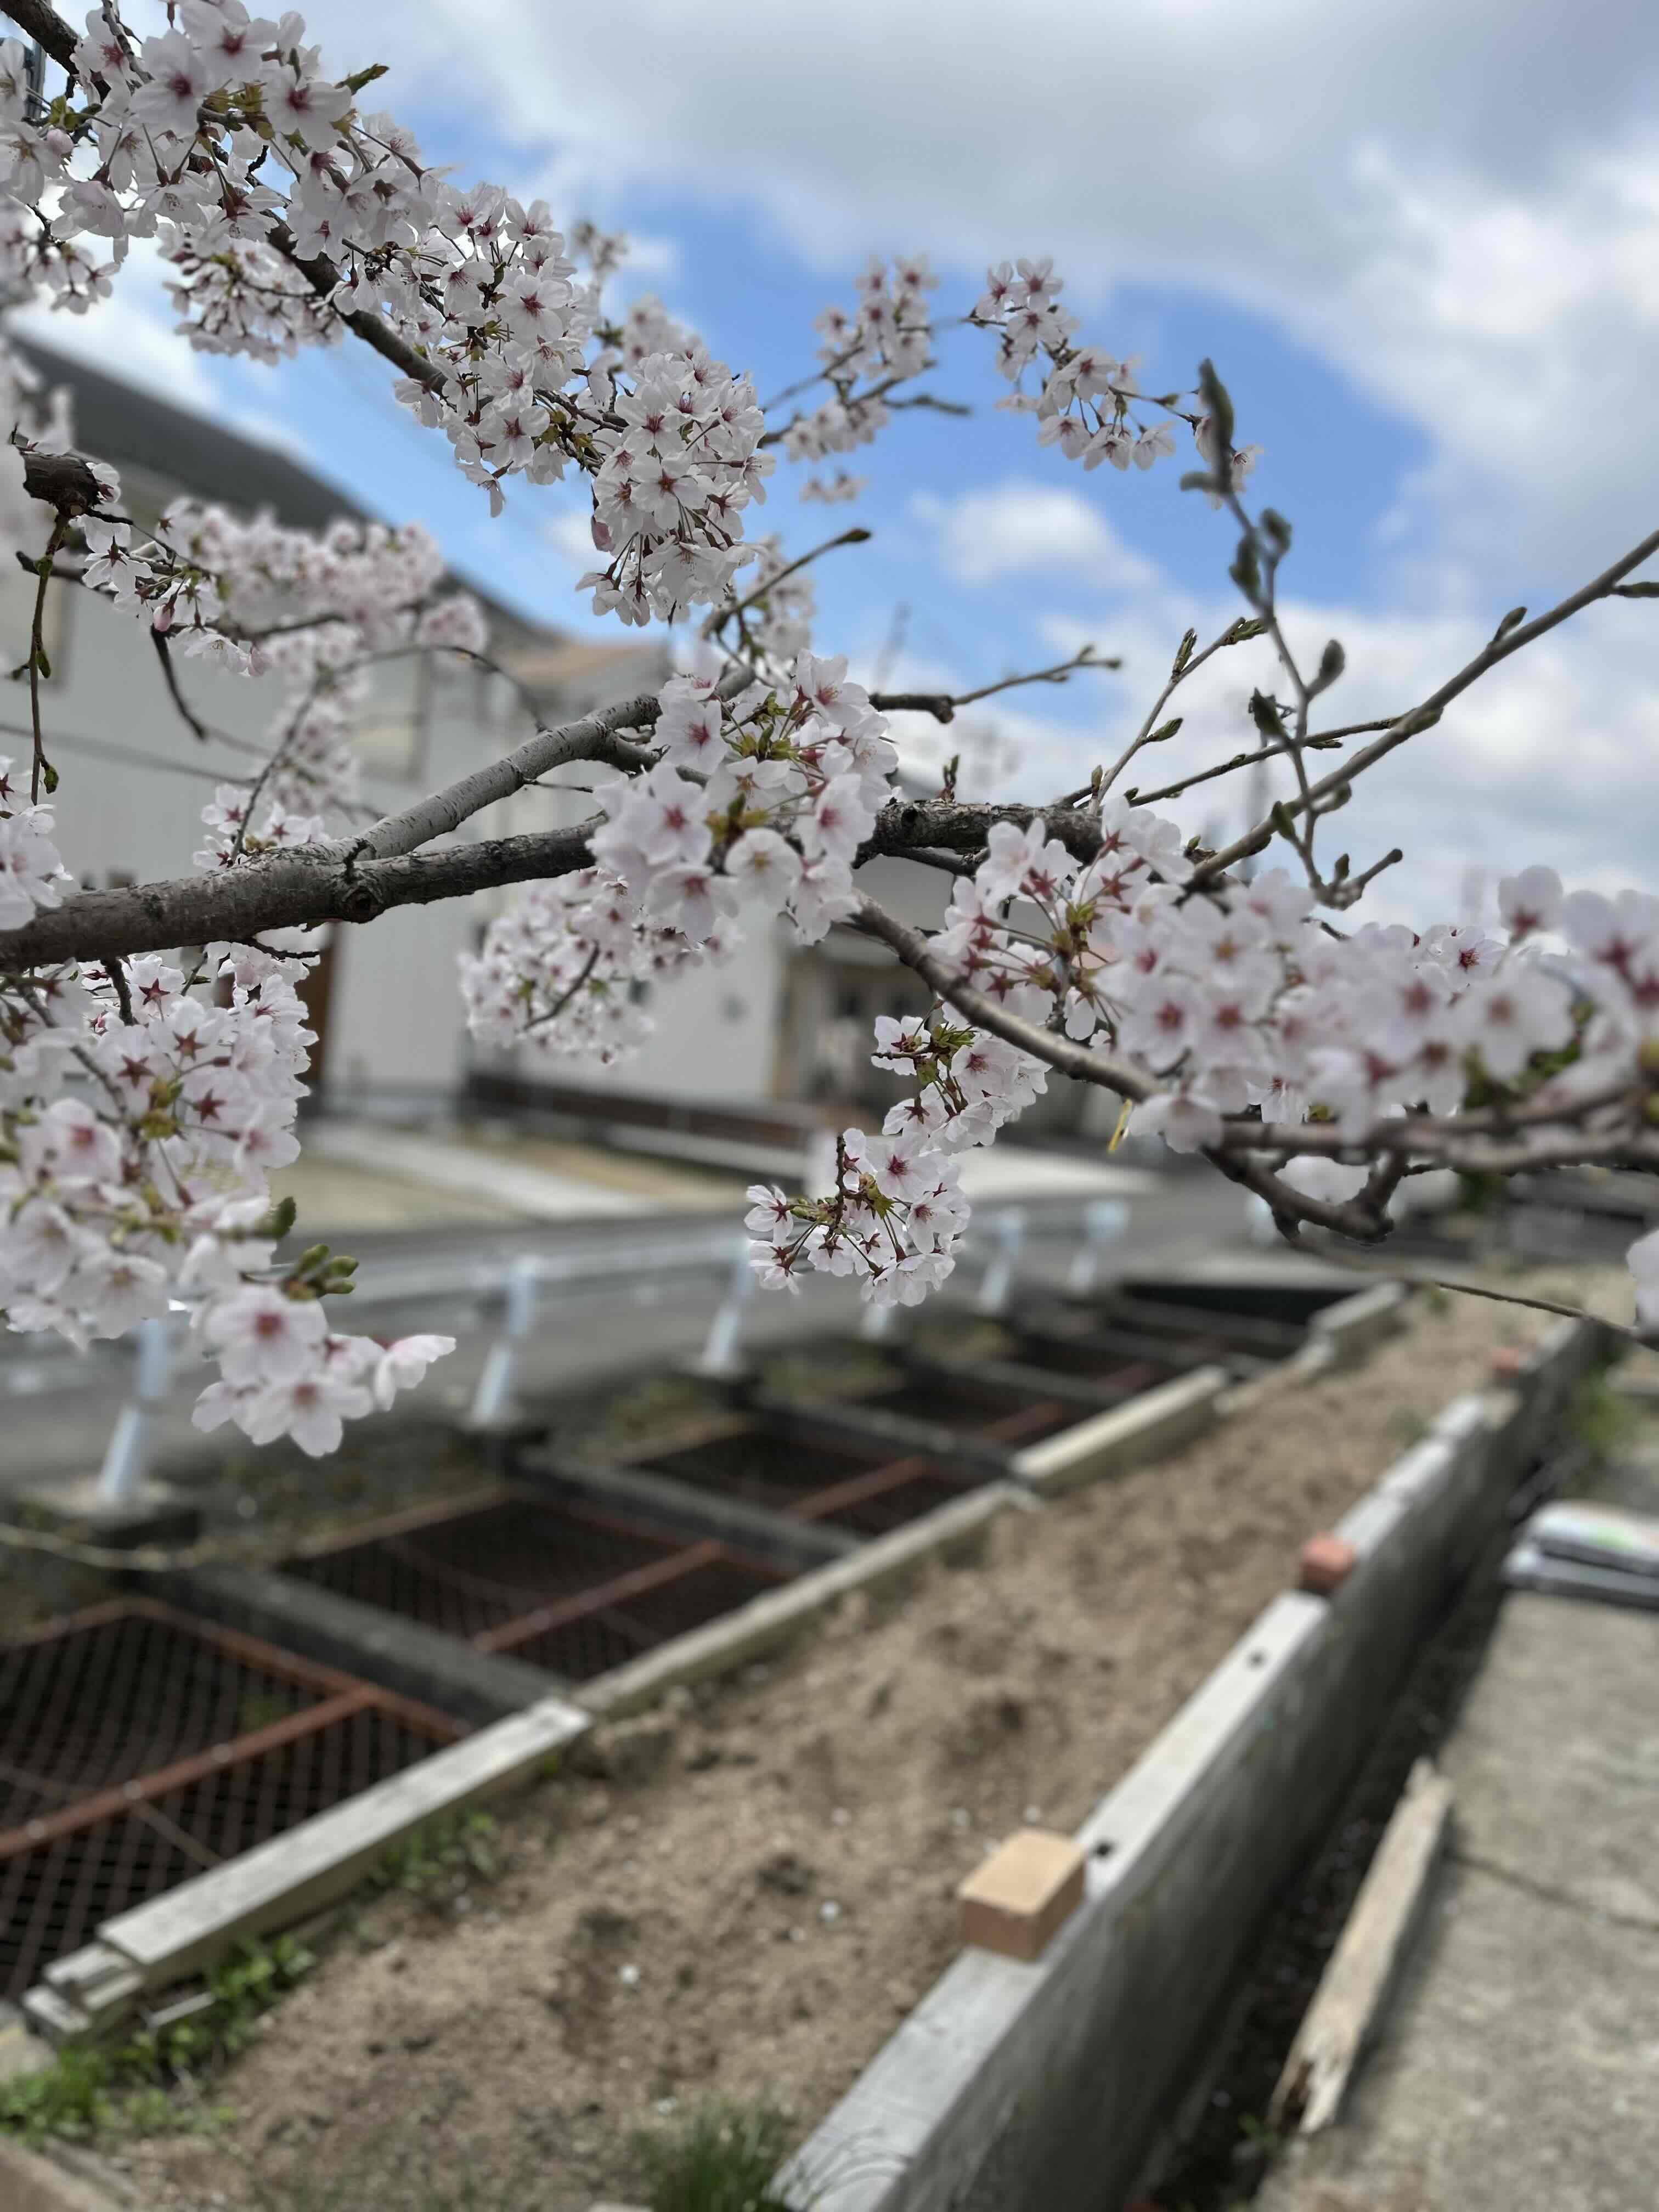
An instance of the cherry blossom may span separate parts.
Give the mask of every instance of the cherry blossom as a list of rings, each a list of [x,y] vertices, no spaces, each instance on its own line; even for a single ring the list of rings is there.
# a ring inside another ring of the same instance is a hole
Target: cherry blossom
[[[110,0],[54,49],[67,85],[43,104],[19,41],[0,41],[0,265],[11,298],[82,313],[121,279],[134,240],[153,242],[189,343],[269,363],[307,345],[366,340],[397,363],[396,395],[490,502],[572,477],[586,487],[595,563],[579,586],[626,625],[678,624],[683,672],[562,756],[592,763],[596,813],[551,874],[519,887],[460,969],[468,1023],[481,1042],[620,1060],[649,1033],[649,995],[737,944],[739,912],[811,945],[839,923],[881,937],[931,985],[927,1013],[876,1024],[872,1060],[898,1087],[878,1131],[844,1130],[827,1189],[750,1193],[757,1273],[780,1288],[824,1271],[880,1302],[912,1304],[948,1278],[969,1222],[958,1164],[1039,1097],[1054,1067],[1116,1091],[1134,1128],[1201,1151],[1267,1197],[1279,1218],[1380,1237],[1389,1192],[1407,1165],[1659,1158],[1659,901],[1564,888],[1542,865],[1502,878],[1497,921],[1354,927],[1349,913],[1380,867],[1321,866],[1315,830],[1348,799],[1351,769],[1312,780],[1307,757],[1355,734],[1316,728],[1309,709],[1346,665],[1335,640],[1304,674],[1279,628],[1273,592],[1290,526],[1242,498],[1255,459],[1207,362],[1192,386],[1166,390],[1080,329],[1049,259],[999,262],[963,318],[989,338],[1006,406],[1103,489],[1191,445],[1199,465],[1185,479],[1242,527],[1232,575],[1250,611],[1200,651],[1189,630],[1146,726],[1120,761],[1050,806],[961,807],[952,770],[936,804],[896,793],[898,757],[885,707],[815,642],[811,560],[863,532],[795,556],[778,532],[745,536],[781,460],[809,467],[872,444],[933,367],[935,276],[920,257],[872,261],[819,323],[817,370],[769,404],[648,295],[617,312],[605,298],[623,241],[429,163],[404,124],[362,103],[379,70],[331,76],[298,15],[252,19],[238,0],[179,0],[152,36],[134,36]],[[267,1176],[291,1158],[310,1036],[301,993],[315,941],[304,931],[168,957],[27,958],[0,977],[0,1290],[9,1325],[88,1342],[184,1303],[219,1369],[196,1418],[323,1452],[451,1347],[424,1335],[386,1346],[334,1326],[351,1267],[316,1248],[290,1263]],[[1,344],[0,551],[101,596],[148,625],[185,711],[191,663],[275,678],[280,696],[256,765],[202,809],[201,896],[409,854],[549,765],[550,732],[407,815],[370,820],[352,737],[380,661],[426,652],[483,654],[483,621],[423,531],[348,522],[316,534],[180,501],[146,531],[126,516],[116,473],[93,459],[70,495],[30,495],[74,444],[65,408]],[[1136,751],[1173,733],[1169,695],[1214,652],[1269,635],[1290,698],[1249,700],[1263,753],[1291,755],[1300,797],[1220,854],[1120,780]],[[35,634],[14,655],[36,717],[28,771],[0,762],[0,932],[33,931],[80,901],[57,846],[58,794],[38,714],[45,645]],[[909,932],[860,891],[860,860],[906,844],[956,878],[939,928]],[[1659,1327],[1659,1256],[1632,1253],[1641,1316]],[[1469,672],[1389,729],[1388,743],[1431,727]],[[1507,617],[1474,673],[1542,631]],[[807,478],[803,497],[839,502],[860,486],[844,470]],[[1274,842],[1293,864],[1243,882],[1233,865]],[[1608,598],[1656,548],[1644,541],[1588,594]],[[914,804],[948,845],[895,833]]]

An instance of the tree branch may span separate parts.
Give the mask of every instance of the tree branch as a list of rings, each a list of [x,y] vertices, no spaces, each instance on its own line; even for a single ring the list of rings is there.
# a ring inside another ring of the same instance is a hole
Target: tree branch
[[[1016,1016],[964,981],[933,951],[924,933],[891,915],[866,895],[860,895],[858,914],[847,925],[885,944],[944,1000],[969,1020],[1062,1073],[1109,1090],[1133,1103],[1144,1102],[1160,1090],[1156,1081],[1136,1066]],[[1216,1151],[1205,1154],[1225,1177],[1266,1200],[1282,1229],[1293,1235],[1295,1224],[1304,1220],[1359,1241],[1376,1242],[1392,1227],[1382,1208],[1370,1208],[1364,1196],[1347,1201],[1321,1200],[1285,1185],[1261,1162]]]
[[[1092,645],[1085,645],[1071,659],[1048,668],[1011,676],[965,694],[878,692],[871,694],[871,705],[879,711],[916,711],[930,713],[939,723],[950,723],[957,709],[1009,689],[1037,683],[1064,684],[1076,670],[1086,668],[1115,671],[1122,666],[1119,657],[1097,657]]]
[[[797,557],[752,589],[743,599],[713,610],[702,626],[702,636],[713,639],[731,620],[739,617],[764,598],[782,580],[825,554],[842,546],[868,542],[872,533],[864,526],[854,526]]]
[[[550,770],[574,760],[600,761],[627,770],[648,767],[653,757],[647,749],[623,741],[617,733],[626,728],[650,728],[659,717],[659,703],[654,694],[642,694],[554,729],[541,728],[514,750],[396,813],[385,816],[354,842],[356,850],[384,858],[408,853],[434,838],[450,833],[481,808],[511,796]]]
[[[966,981],[945,962],[933,952],[926,934],[890,914],[866,894],[859,894],[859,912],[845,925],[885,944],[943,999],[970,1021],[1060,1072],[1116,1092],[1137,1103],[1152,1096],[1158,1085],[1131,1063],[1116,1060],[1084,1043],[1042,1029],[1007,1010]]]
[[[107,963],[120,957],[219,941],[252,942],[266,932],[336,921],[362,925],[397,907],[466,896],[478,890],[560,876],[590,866],[589,823],[565,830],[465,843],[386,860],[362,859],[337,847],[307,848],[219,872],[120,890],[82,891],[15,931],[0,933],[0,974],[83,960]]]
[[[1410,738],[1435,725],[1447,705],[1496,665],[1597,600],[1611,595],[1619,581],[1659,551],[1659,532],[1654,532],[1592,580],[1533,621],[1498,633],[1452,677],[1336,770],[1311,785],[1306,795],[1279,805],[1291,816],[1309,810],[1349,783]],[[1191,880],[1194,889],[1269,845],[1276,831],[1270,818],[1202,863]]]
[[[210,742],[216,734],[188,703],[183,693],[172,658],[168,634],[151,628],[149,634],[173,705],[199,742]]]

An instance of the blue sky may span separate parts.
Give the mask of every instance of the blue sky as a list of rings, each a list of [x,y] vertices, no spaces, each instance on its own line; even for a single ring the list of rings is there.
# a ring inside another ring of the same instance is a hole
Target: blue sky
[[[1597,0],[1595,39],[1564,0],[1052,0],[1041,16],[1017,20],[999,0],[803,0],[775,11],[741,0],[626,0],[586,13],[512,0],[323,0],[308,15],[331,62],[389,61],[385,102],[416,127],[428,156],[635,234],[641,265],[619,288],[654,290],[767,394],[811,364],[813,314],[849,289],[867,251],[925,248],[941,271],[940,312],[969,304],[988,258],[1052,251],[1087,335],[1173,388],[1209,353],[1233,391],[1243,435],[1266,448],[1255,488],[1297,526],[1285,587],[1295,635],[1342,636],[1351,664],[1333,719],[1400,708],[1466,658],[1509,605],[1547,604],[1659,522],[1659,412],[1650,401],[1659,318],[1659,154],[1651,39],[1631,0]],[[902,601],[912,611],[897,679],[972,685],[1092,637],[1125,671],[1012,697],[996,719],[1033,796],[1082,779],[1156,689],[1183,624],[1228,619],[1230,534],[1166,463],[1149,476],[1084,475],[1003,412],[982,337],[953,332],[931,386],[974,405],[970,422],[911,414],[847,463],[871,483],[856,508],[800,506],[784,469],[763,519],[797,550],[857,519],[875,538],[821,566],[819,647],[870,664]],[[1471,860],[1493,873],[1547,857],[1583,882],[1648,881],[1659,800],[1659,615],[1638,604],[1595,615],[1407,748],[1353,811],[1356,866],[1397,840],[1413,851],[1389,898],[1455,904]],[[110,313],[50,335],[95,349],[260,434],[284,438],[366,503],[433,526],[459,568],[543,619],[586,628],[567,548],[577,491],[518,488],[500,522],[448,465],[445,445],[387,403],[382,365],[347,347],[270,371],[179,356],[153,270],[138,266]],[[1195,693],[1191,726],[1158,771],[1244,744],[1243,697],[1265,668],[1241,653]],[[1243,794],[1182,817],[1229,827]]]

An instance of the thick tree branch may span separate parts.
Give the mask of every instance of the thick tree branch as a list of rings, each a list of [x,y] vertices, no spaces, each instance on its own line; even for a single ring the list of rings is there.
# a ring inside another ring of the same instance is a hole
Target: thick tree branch
[[[42,0],[7,0],[3,12],[67,72],[74,74],[74,51],[78,34]]]
[[[651,752],[617,736],[621,730],[653,727],[660,710],[655,694],[642,694],[554,729],[542,728],[509,753],[396,813],[380,817],[354,846],[380,859],[407,853],[435,838],[450,833],[482,808],[511,796],[554,769],[577,760],[598,761],[627,770],[648,766]]]
[[[466,896],[478,890],[569,873],[591,865],[587,824],[564,830],[478,842],[386,860],[363,859],[337,847],[307,848],[223,872],[121,890],[82,891],[18,930],[0,933],[0,974],[81,960],[98,961],[217,941],[250,942],[267,932],[329,922],[365,923],[397,907]]]
[[[879,856],[909,857],[918,847],[960,853],[973,853],[983,848],[991,825],[1006,820],[1023,829],[1039,817],[1046,822],[1049,835],[1062,843],[1073,858],[1087,863],[1101,848],[1098,819],[1080,809],[941,799],[915,800],[894,799],[883,808],[872,833],[858,849],[857,866]]]

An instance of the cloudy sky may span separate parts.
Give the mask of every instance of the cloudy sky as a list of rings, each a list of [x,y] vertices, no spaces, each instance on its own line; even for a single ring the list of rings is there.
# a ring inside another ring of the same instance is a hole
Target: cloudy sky
[[[1636,0],[1059,0],[1028,15],[997,0],[611,1],[593,9],[501,0],[318,0],[307,18],[331,65],[392,64],[385,100],[418,130],[429,158],[631,232],[639,250],[621,290],[653,290],[769,394],[812,362],[811,321],[873,251],[927,250],[941,272],[940,313],[970,304],[988,258],[1051,252],[1088,338],[1143,361],[1153,389],[1188,384],[1207,352],[1233,392],[1242,436],[1266,449],[1254,489],[1292,519],[1297,543],[1282,584],[1295,637],[1344,640],[1350,672],[1330,702],[1336,721],[1401,708],[1467,658],[1509,607],[1543,608],[1659,525],[1659,52]],[[1083,473],[1000,412],[982,337],[953,332],[930,386],[974,404],[971,421],[911,414],[850,464],[872,481],[857,509],[874,540],[822,566],[820,644],[903,682],[984,683],[1092,639],[1124,669],[1012,699],[996,735],[1022,750],[1021,796],[1075,783],[1140,717],[1183,627],[1230,617],[1230,533],[1167,463],[1147,477]],[[1396,842],[1411,854],[1382,912],[1455,907],[1472,863],[1488,873],[1549,858],[1580,882],[1659,885],[1659,602],[1600,609],[1490,679],[1360,789],[1341,831],[1358,867]],[[447,465],[444,444],[386,403],[382,365],[348,348],[270,371],[184,356],[152,270],[140,267],[105,314],[52,332],[296,451],[383,513],[428,520],[464,570],[545,619],[582,627],[570,550],[580,526],[574,489],[519,488],[500,522]],[[1154,761],[1157,779],[1249,741],[1242,702],[1260,668],[1238,653],[1194,698],[1188,732]],[[798,474],[781,471],[764,519],[799,550],[825,534],[826,509],[797,503]],[[1188,828],[1237,829],[1244,796],[1223,781],[1176,808]]]

